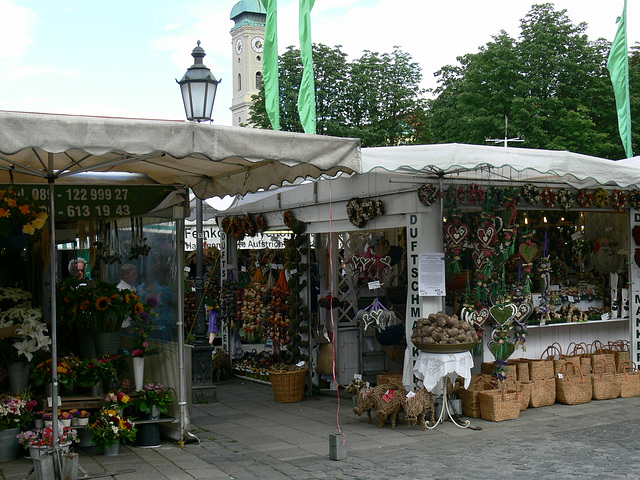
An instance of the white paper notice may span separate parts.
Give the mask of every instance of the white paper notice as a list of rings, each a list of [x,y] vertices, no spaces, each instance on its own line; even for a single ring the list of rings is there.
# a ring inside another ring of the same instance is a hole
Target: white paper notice
[[[420,253],[419,260],[419,296],[446,296],[445,279],[445,262],[443,253]]]

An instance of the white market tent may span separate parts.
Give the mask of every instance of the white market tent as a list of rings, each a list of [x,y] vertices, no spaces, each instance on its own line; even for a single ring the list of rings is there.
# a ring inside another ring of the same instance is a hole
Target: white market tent
[[[119,173],[132,174],[118,182],[132,185],[171,185],[177,188],[189,187],[201,198],[240,194],[264,189],[301,178],[359,172],[361,168],[359,139],[349,139],[173,121],[92,117],[0,111],[0,184],[49,184],[51,235],[51,252],[55,251],[55,184],[108,185],[114,182],[112,175],[85,175],[89,173]],[[186,427],[184,361],[181,355],[179,403],[181,407],[180,434],[184,436]],[[56,322],[51,322],[53,370],[57,371]],[[50,256],[51,298],[55,299],[55,254]],[[57,382],[53,381],[53,411],[57,411]],[[182,308],[178,308],[177,323],[183,325]],[[183,252],[183,236],[180,230],[178,249]],[[182,282],[178,282],[178,298],[183,299]],[[55,320],[55,300],[52,305],[52,319]],[[184,343],[181,327],[179,345]],[[180,219],[178,229],[182,230],[184,221]]]

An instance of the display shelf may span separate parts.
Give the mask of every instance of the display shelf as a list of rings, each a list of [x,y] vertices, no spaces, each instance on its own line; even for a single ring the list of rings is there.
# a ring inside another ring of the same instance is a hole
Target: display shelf
[[[541,328],[556,327],[575,326],[580,325],[582,326],[592,324],[603,324],[610,323],[629,322],[629,318],[614,318],[616,319],[602,320],[596,320],[584,322],[573,322],[557,323],[545,325],[527,325],[527,329],[536,329]]]

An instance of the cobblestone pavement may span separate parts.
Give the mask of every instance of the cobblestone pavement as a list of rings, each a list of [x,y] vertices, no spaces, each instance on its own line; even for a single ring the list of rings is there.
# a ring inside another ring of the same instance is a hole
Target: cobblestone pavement
[[[593,401],[584,405],[569,406],[557,404],[553,406],[523,411],[517,420],[498,422],[471,419],[473,425],[482,430],[460,429],[450,422],[442,423],[433,430],[424,431],[414,426],[408,429],[402,418],[394,431],[388,423],[381,429],[375,424],[368,424],[366,416],[359,417],[352,413],[352,396],[342,397],[339,412],[337,398],[324,396],[308,398],[298,403],[276,403],[270,385],[234,380],[218,386],[218,402],[193,406],[191,431],[196,437],[182,448],[167,440],[160,448],[146,449],[131,447],[123,448],[118,457],[101,457],[91,449],[81,450],[80,463],[90,475],[132,469],[134,473],[108,475],[119,480],[202,479],[256,479],[265,480],[288,479],[481,479],[563,479],[586,478],[611,479],[640,479],[640,454],[637,449],[640,433],[639,398]],[[346,439],[347,459],[336,461],[329,459],[329,436],[334,433],[339,420]],[[27,458],[0,464],[3,479],[23,479],[31,464]]]

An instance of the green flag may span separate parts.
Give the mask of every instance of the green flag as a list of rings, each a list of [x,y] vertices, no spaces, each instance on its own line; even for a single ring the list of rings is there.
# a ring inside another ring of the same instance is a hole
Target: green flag
[[[628,50],[626,24],[626,12],[627,2],[625,0],[622,16],[617,19],[618,27],[611,49],[607,65],[610,75],[615,97],[618,120],[619,131],[627,158],[633,157],[632,147],[630,101],[629,86],[629,69]]]
[[[265,90],[265,105],[273,130],[280,130],[279,89],[278,54],[277,19],[277,0],[262,0],[267,12],[266,21],[264,49],[263,50],[263,78]]]
[[[316,134],[316,108],[315,93],[314,70],[312,51],[310,14],[316,0],[300,0],[299,5],[299,31],[301,56],[303,65],[303,73],[299,91],[298,104],[298,110],[301,122],[305,133]]]

